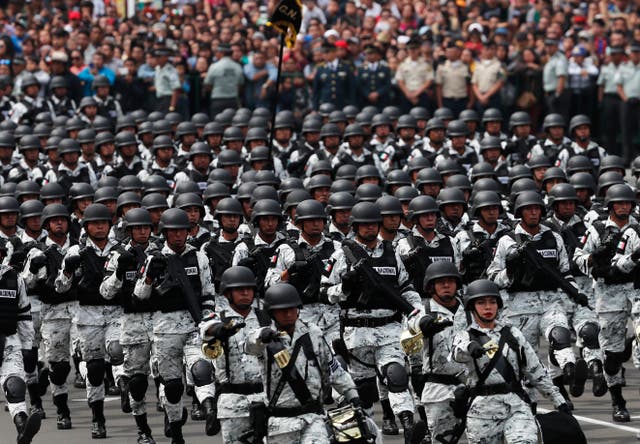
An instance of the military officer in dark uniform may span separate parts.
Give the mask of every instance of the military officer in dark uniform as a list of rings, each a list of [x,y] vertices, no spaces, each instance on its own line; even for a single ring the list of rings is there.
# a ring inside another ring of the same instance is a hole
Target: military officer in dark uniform
[[[314,109],[317,109],[321,103],[332,103],[338,108],[342,108],[346,105],[355,103],[355,79],[350,67],[337,58],[335,45],[326,42],[323,46],[325,63],[318,68],[313,83],[313,101]]]
[[[362,106],[374,106],[381,110],[389,104],[389,95],[391,84],[391,72],[387,63],[381,59],[382,55],[381,49],[374,45],[367,45],[365,52],[367,61],[363,67],[359,70],[357,77],[357,83],[361,99]]]

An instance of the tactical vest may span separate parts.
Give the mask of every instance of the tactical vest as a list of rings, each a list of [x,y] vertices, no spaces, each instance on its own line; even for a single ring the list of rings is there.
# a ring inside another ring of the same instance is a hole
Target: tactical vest
[[[287,241],[284,238],[276,241],[271,247],[264,244],[259,245],[255,245],[252,238],[248,238],[243,240],[249,251],[249,257],[255,261],[255,267],[253,270],[255,274],[256,278],[258,292],[256,294],[260,297],[264,296],[264,280],[272,259],[278,246]]]
[[[320,282],[326,263],[334,252],[334,247],[333,242],[327,241],[322,246],[320,250],[316,252],[311,252],[307,244],[300,244],[296,242],[288,242],[288,244],[293,250],[295,254],[295,261],[301,263],[307,262],[307,265],[297,278],[290,276],[289,283],[295,286],[302,300],[303,304],[307,304],[320,302]]]
[[[379,257],[372,257],[359,245],[354,241],[348,241],[349,244],[356,259],[365,259],[380,276],[381,280],[385,282],[391,287],[398,288],[398,280],[399,276],[395,253],[392,243],[388,241],[383,241],[383,254]],[[387,309],[396,311],[399,309],[393,304],[372,285],[364,285],[362,289],[352,291],[351,295],[345,303],[339,304],[344,308],[354,308],[363,310],[380,309]],[[361,292],[368,296],[369,301],[367,305],[363,307],[357,300]],[[352,266],[355,264],[348,264]]]
[[[437,152],[433,152],[426,149],[423,143],[423,145],[420,150],[420,152],[424,158],[425,158],[429,161],[431,165],[435,165],[435,159],[437,156]]]
[[[166,180],[169,187],[173,189],[175,182],[174,178],[178,170],[174,167],[171,172],[167,172],[162,169],[150,168],[149,171],[150,175],[157,175],[161,176]]]
[[[309,159],[314,152],[306,144],[302,144],[297,148],[298,156],[298,160],[294,162],[287,160],[286,168],[289,174],[295,177],[302,177],[304,174],[306,165]]]
[[[612,226],[605,226],[604,221],[595,221],[592,225],[596,230],[598,232],[601,244],[607,243],[615,246],[613,253],[614,256],[616,252],[622,253],[624,250],[624,245],[621,244],[623,232],[616,227]],[[634,272],[628,273],[624,273],[616,267],[610,266],[607,277],[604,277],[605,284],[620,284],[632,282],[634,281]],[[630,228],[634,229],[640,236],[640,228],[631,224]]]
[[[88,168],[83,166],[80,170],[79,174],[73,176],[69,174],[67,170],[59,170],[57,174],[57,182],[68,192],[72,185],[76,183],[86,183],[90,184],[91,182]]]
[[[451,155],[451,148],[444,150],[442,154],[446,159],[451,158],[456,161],[459,165],[465,169],[465,171],[469,171],[473,165],[474,165],[478,162],[478,158],[475,150],[466,150],[469,145],[465,145],[465,153],[462,155],[457,154],[454,156]]]
[[[530,284],[526,285],[520,280],[515,280],[509,289],[510,292],[533,291],[544,291],[557,290],[558,286],[541,271],[528,266],[526,271]],[[543,261],[553,268],[557,268],[559,263],[557,243],[554,234],[552,230],[543,232],[540,238],[534,241],[528,241],[529,245],[541,256]],[[512,232],[508,234],[518,245],[522,245],[524,238],[521,234],[516,234]]]
[[[560,235],[563,239],[570,262],[570,271],[573,276],[584,276],[584,274],[572,259],[575,251],[581,245],[580,240],[585,234],[587,230],[586,225],[582,221],[569,227],[560,227],[556,222],[549,218],[545,224]]]
[[[184,310],[188,310],[188,306],[182,291],[180,287],[174,287],[162,295],[158,293],[158,290],[154,288],[154,292],[152,299],[156,308],[163,312],[171,312]],[[186,275],[194,294],[197,298],[201,298],[202,294],[202,286],[200,278],[200,271],[197,259],[196,250],[192,250],[181,256],[176,256],[176,258],[184,269]]]
[[[18,183],[27,180],[32,180],[41,185],[48,170],[41,166],[37,166],[31,171],[38,170],[41,172],[42,177],[35,179],[30,179],[30,172],[23,167],[19,164],[14,167],[19,173],[17,176],[13,175],[13,177],[7,179],[10,182]]]
[[[125,313],[133,313],[152,312],[156,311],[153,299],[141,300],[135,297],[133,293],[138,276],[138,272],[145,262],[147,256],[141,246],[128,250],[136,256],[136,264],[125,271],[122,282],[122,285],[117,297],[121,302]],[[117,250],[121,253],[126,250],[121,247]]]
[[[105,117],[111,120],[111,121],[115,121],[118,117],[117,113],[117,109],[115,100],[109,95],[106,100],[98,104],[98,109],[97,114]]]
[[[219,289],[221,276],[227,269],[231,267],[233,254],[237,244],[236,242],[228,242],[220,243],[216,238],[212,238],[205,248],[205,252],[209,260],[211,270],[212,270],[213,279],[216,289]]]
[[[191,180],[197,183],[201,191],[203,191],[207,188],[208,182],[208,175],[204,175],[202,174],[198,171],[194,169],[190,169],[192,170],[188,170],[188,175]]]
[[[8,336],[17,333],[17,324],[20,314],[18,292],[18,273],[11,268],[5,272],[0,279],[0,333]]]
[[[510,160],[512,165],[519,164],[525,164],[527,160],[527,157],[536,142],[535,138],[530,137],[525,140],[521,139],[513,140],[507,142],[507,148],[511,150],[509,153],[510,155]]]
[[[463,253],[463,267],[465,271],[464,278],[465,284],[481,278],[486,278],[486,269],[492,261],[495,252],[496,246],[501,237],[506,234],[510,230],[506,229],[496,233],[494,237],[490,238],[483,232],[474,232],[473,229],[467,229],[467,233],[471,242],[469,248],[476,248],[480,251],[480,255],[472,262],[468,261]]]
[[[107,256],[98,256],[93,248],[85,248],[85,252],[81,256],[82,260],[81,265],[81,272],[80,277],[77,283],[77,287],[78,297],[80,305],[120,305],[120,301],[116,298],[109,300],[102,297],[99,290],[101,284],[104,276],[104,268],[108,258]]]
[[[412,251],[418,247],[422,250],[420,256],[420,266],[411,273],[412,282],[414,287],[424,299],[425,296],[423,288],[423,284],[426,268],[431,264],[435,262],[445,261],[454,263],[454,250],[451,242],[451,238],[446,236],[438,241],[438,247],[427,245],[425,239],[412,233],[407,236],[407,240]]]
[[[375,161],[372,154],[370,153],[365,154],[363,160],[359,161],[354,160],[352,156],[345,152],[342,152],[338,158],[338,166],[349,165],[353,165],[357,168],[366,165],[375,165]]]
[[[570,143],[562,143],[557,145],[552,142],[548,145],[544,145],[548,139],[541,139],[538,143],[542,149],[545,156],[549,158],[552,164],[555,165],[558,157],[559,152],[566,148],[566,149],[570,149]]]
[[[75,113],[75,109],[72,102],[70,98],[65,98],[61,100],[56,104],[51,98],[47,102],[50,108],[53,109],[55,116],[63,116],[72,117]]]
[[[108,174],[119,179],[125,176],[130,175],[137,175],[143,168],[142,162],[136,162],[133,166],[133,168],[130,168],[125,165],[124,162],[121,162]]]
[[[593,164],[594,168],[598,169],[601,161],[600,154],[598,147],[592,147],[579,154],[587,157]],[[578,155],[570,143],[568,143],[566,148],[570,158],[574,157],[574,156]]]
[[[24,99],[23,99],[18,102],[21,103],[26,107],[27,111],[21,116],[20,120],[20,124],[31,126],[34,126],[35,118],[37,114],[43,111],[47,111],[41,107],[36,105],[36,101],[30,102]]]
[[[43,252],[47,260],[46,267],[47,276],[45,280],[36,282],[36,294],[40,295],[40,299],[43,303],[50,304],[58,304],[75,300],[77,297],[76,288],[73,284],[67,292],[61,293],[56,292],[55,287],[55,282],[58,272],[62,267],[64,256],[58,247],[51,246],[46,248]]]

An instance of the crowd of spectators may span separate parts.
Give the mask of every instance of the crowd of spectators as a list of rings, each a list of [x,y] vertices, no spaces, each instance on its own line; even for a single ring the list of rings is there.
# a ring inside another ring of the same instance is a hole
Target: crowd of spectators
[[[625,102],[633,108],[640,97],[640,86],[626,88],[624,81],[640,80],[634,42],[640,42],[639,3],[629,0],[580,2],[571,0],[439,0],[304,0],[302,26],[295,47],[284,50],[281,92],[275,97],[280,36],[266,24],[276,2],[217,0],[136,3],[136,12],[128,18],[113,1],[5,0],[0,16],[0,87],[0,96],[21,96],[21,78],[30,71],[41,83],[40,96],[48,95],[50,78],[61,75],[67,79],[69,96],[78,103],[82,97],[94,95],[92,81],[98,74],[108,78],[111,95],[119,101],[123,113],[142,107],[148,110],[173,108],[187,117],[201,111],[215,113],[225,108],[269,106],[276,99],[278,109],[289,109],[301,117],[327,100],[339,105],[401,105],[405,110],[419,104],[432,111],[444,105],[457,112],[469,107],[481,111],[494,106],[508,114],[516,110],[528,111],[536,129],[547,112],[556,111],[568,118],[579,112],[589,115],[602,133],[617,134]],[[174,67],[177,74],[160,84],[156,80],[167,64]],[[617,113],[612,120],[599,118],[608,98],[616,102],[607,105]],[[632,59],[627,73],[620,67]]]

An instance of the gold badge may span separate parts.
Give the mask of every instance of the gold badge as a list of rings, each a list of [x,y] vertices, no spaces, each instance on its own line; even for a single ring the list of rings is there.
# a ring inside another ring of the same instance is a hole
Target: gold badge
[[[205,356],[210,359],[216,359],[223,355],[224,351],[221,342],[218,340],[214,340],[216,341],[206,342],[202,344],[202,351]]]
[[[274,354],[274,359],[280,369],[286,368],[285,367],[289,364],[291,357],[290,352],[286,349],[284,349]]]
[[[491,359],[495,354],[498,350],[498,345],[492,338],[491,340],[483,345],[483,347],[486,351],[486,355]]]

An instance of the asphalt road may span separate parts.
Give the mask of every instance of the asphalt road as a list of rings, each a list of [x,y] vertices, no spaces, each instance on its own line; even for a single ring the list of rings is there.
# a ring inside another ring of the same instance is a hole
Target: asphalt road
[[[610,401],[608,394],[601,398],[594,398],[590,392],[590,382],[587,382],[586,393],[579,399],[574,401],[576,407],[575,414],[581,424],[590,443],[636,443],[636,434],[640,432],[640,397],[638,390],[640,383],[640,376],[637,370],[629,368],[627,372],[627,386],[624,390],[624,394],[628,401],[628,408],[632,416],[632,422],[624,424],[612,423]],[[41,444],[85,444],[92,441],[90,437],[91,414],[84,397],[85,391],[72,388],[70,393],[73,429],[64,431],[56,430],[55,409],[52,404],[50,394],[46,394],[44,405],[48,417],[43,421],[41,430],[32,443]],[[136,428],[132,417],[120,411],[119,397],[108,397],[104,407],[107,420],[107,442],[122,444],[136,444]],[[186,442],[190,444],[215,444],[222,443],[220,436],[208,437],[204,435],[204,422],[194,422],[189,420],[184,428]],[[155,411],[155,395],[151,391],[152,381],[150,387],[149,400],[153,402],[150,407],[149,422],[158,443],[169,443],[170,439],[164,437],[162,414]],[[15,443],[15,429],[7,412],[0,411],[0,444]],[[393,444],[404,442],[398,437],[385,437],[384,442]],[[550,404],[542,403],[541,408],[550,408]],[[381,414],[377,411],[375,420],[380,420]],[[185,405],[190,406],[190,399],[185,398]]]

